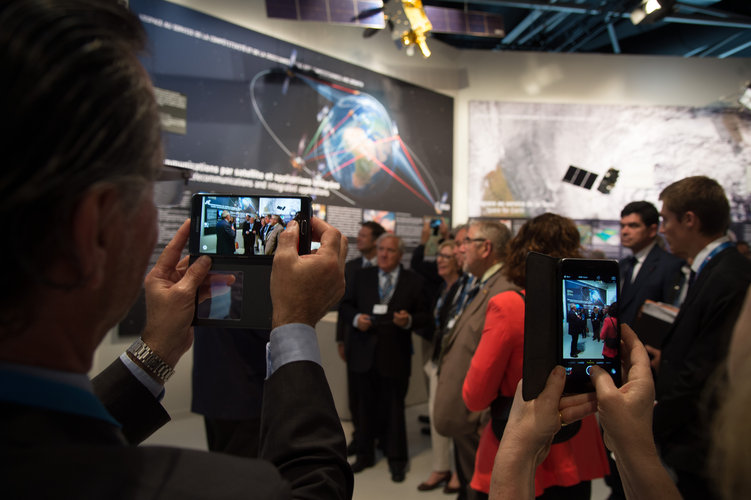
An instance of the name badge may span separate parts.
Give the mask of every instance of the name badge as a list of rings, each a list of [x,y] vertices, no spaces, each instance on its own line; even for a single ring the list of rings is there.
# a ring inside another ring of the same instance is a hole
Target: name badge
[[[373,307],[373,314],[376,315],[383,315],[387,313],[388,309],[388,308],[387,304],[375,304]]]

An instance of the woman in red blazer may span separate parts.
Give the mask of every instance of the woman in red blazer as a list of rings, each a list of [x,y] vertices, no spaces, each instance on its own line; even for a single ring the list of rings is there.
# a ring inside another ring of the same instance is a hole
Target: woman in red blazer
[[[463,398],[469,410],[478,411],[488,408],[499,395],[512,397],[522,376],[525,302],[521,293],[510,291],[496,295],[489,302],[482,336],[463,384]],[[536,496],[543,498],[589,498],[592,479],[605,476],[609,471],[606,454],[595,416],[583,419],[581,429],[569,440],[552,446],[548,457],[537,469],[535,477]],[[527,252],[534,251],[557,257],[579,257],[580,242],[578,230],[572,220],[554,214],[546,213],[528,221],[510,243],[508,256],[502,270],[510,281],[520,286],[525,287],[525,265]],[[476,458],[474,473],[470,484],[473,489],[488,494],[490,487],[490,477],[499,442],[489,422],[481,437]]]

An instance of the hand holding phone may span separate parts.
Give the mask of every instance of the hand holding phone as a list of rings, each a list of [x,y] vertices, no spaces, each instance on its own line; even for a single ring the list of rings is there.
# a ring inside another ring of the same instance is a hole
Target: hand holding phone
[[[523,394],[525,400],[534,399],[544,387],[548,375],[555,365],[562,365],[566,373],[565,393],[593,392],[594,388],[589,376],[592,366],[599,366],[608,372],[614,380],[616,385],[620,385],[620,357],[617,347],[620,341],[617,315],[609,316],[605,313],[600,324],[600,312],[617,302],[617,295],[619,287],[619,264],[614,260],[558,259],[531,251],[527,258],[527,273],[526,300],[529,308],[535,307],[535,311],[525,315],[525,330],[523,380]],[[601,335],[604,327],[612,327],[614,337],[606,343]]]
[[[198,193],[193,196],[191,206],[191,224],[189,246],[191,262],[204,254],[212,257],[211,271],[202,288],[204,294],[208,290],[209,300],[201,301],[196,297],[196,311],[193,323],[198,325],[245,328],[270,329],[272,320],[272,303],[270,293],[270,280],[274,255],[284,226],[294,220],[298,231],[297,253],[302,254],[310,253],[312,237],[312,201],[310,197],[289,195],[271,196],[248,194]],[[262,239],[263,246],[260,250],[255,243],[243,238],[242,231],[234,231],[232,227],[233,219],[247,220],[247,216],[254,218],[269,216],[270,222],[269,229],[256,237]]]

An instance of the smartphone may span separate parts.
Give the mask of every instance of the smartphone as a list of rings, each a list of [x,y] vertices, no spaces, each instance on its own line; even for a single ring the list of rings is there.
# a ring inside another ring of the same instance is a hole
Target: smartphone
[[[619,270],[617,260],[559,259],[535,252],[529,252],[526,263],[526,295],[527,311],[525,319],[523,379],[523,396],[525,400],[535,399],[544,388],[548,375],[555,365],[562,365],[566,371],[565,393],[593,392],[594,388],[589,377],[590,368],[596,364],[606,370],[613,378],[617,386],[621,383],[619,343],[620,331],[617,320],[609,319],[608,309],[614,304],[613,311],[617,308],[617,296],[619,289]],[[606,323],[614,336],[605,342],[599,336]]]
[[[560,322],[558,341],[558,363],[564,367],[567,373],[565,392],[570,393],[590,392],[594,390],[589,374],[591,366],[600,366],[612,376],[616,385],[620,385],[620,327],[617,318],[617,303],[619,287],[619,269],[617,261],[601,259],[561,259],[558,271],[560,292],[559,314]]]
[[[248,259],[274,255],[265,251],[261,240],[267,240],[270,229],[266,226],[280,224],[282,229],[292,220],[298,221],[300,239],[298,249],[299,254],[310,254],[312,233],[310,223],[312,215],[312,199],[307,196],[280,195],[275,197],[262,195],[241,195],[210,193],[198,193],[193,195],[191,205],[191,229],[189,247],[191,255],[205,255]],[[254,224],[270,218],[270,224],[263,223],[261,231],[253,237],[253,248],[245,248],[245,242],[251,239],[244,237],[244,225],[250,219]]]
[[[199,193],[193,195],[191,202],[191,229],[189,241],[190,262],[202,255],[212,256],[212,268],[202,288],[209,290],[209,299],[199,302],[197,295],[193,324],[217,327],[271,329],[272,307],[270,292],[270,278],[274,252],[278,234],[291,220],[296,220],[299,227],[298,254],[308,254],[311,250],[312,228],[312,201],[310,197],[287,195],[272,196],[248,194]]]

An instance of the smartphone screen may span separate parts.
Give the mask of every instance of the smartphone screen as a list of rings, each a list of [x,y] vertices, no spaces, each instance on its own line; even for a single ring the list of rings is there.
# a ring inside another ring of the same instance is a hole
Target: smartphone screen
[[[290,221],[297,220],[300,226],[300,254],[310,253],[310,238],[311,198],[303,196],[282,196],[276,197],[252,195],[208,194],[200,193],[193,196],[191,215],[192,222],[190,242],[190,254],[195,255],[253,257],[273,255],[275,240],[273,233],[283,230]]]
[[[573,393],[589,392],[594,390],[589,377],[589,369],[596,364],[612,375],[617,385],[620,385],[620,331],[617,316],[617,304],[619,285],[619,270],[617,262],[610,260],[562,259],[560,263],[560,281],[561,301],[559,305],[561,324],[559,331],[559,362],[567,371],[566,392]]]
[[[208,297],[201,301],[196,295],[196,308],[193,323],[199,325],[239,328],[271,329],[272,305],[270,293],[270,277],[274,255],[279,235],[291,220],[295,220],[299,226],[298,254],[308,254],[311,250],[311,233],[312,199],[306,196],[268,196],[247,194],[239,195],[216,193],[198,193],[193,196],[191,206],[191,231],[189,241],[191,261],[202,255],[211,255],[212,267],[202,287]]]

